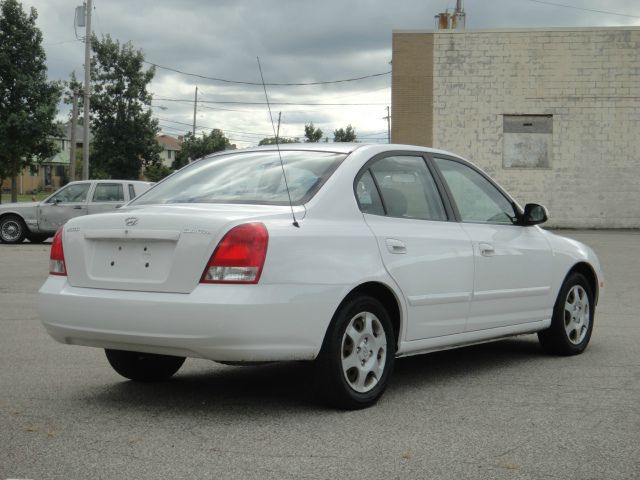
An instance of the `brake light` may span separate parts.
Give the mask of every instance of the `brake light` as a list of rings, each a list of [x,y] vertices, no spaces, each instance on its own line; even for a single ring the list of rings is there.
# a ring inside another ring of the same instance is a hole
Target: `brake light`
[[[222,239],[214,251],[202,275],[201,283],[235,283],[258,284],[266,256],[269,235],[265,225],[261,223],[249,223],[239,225],[231,229]]]
[[[49,270],[49,275],[56,275],[65,276],[67,275],[62,240],[62,228],[59,228],[53,238],[50,255]]]

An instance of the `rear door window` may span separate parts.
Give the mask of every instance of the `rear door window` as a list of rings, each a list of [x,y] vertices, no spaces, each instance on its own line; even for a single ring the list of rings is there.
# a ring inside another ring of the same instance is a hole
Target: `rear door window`
[[[370,182],[377,187],[377,192],[381,197],[383,212],[387,215],[393,217],[419,219],[439,221],[447,221],[447,216],[440,195],[433,178],[422,156],[408,156],[400,155],[380,159],[371,165],[368,171],[375,181]],[[363,208],[364,204],[358,193],[358,199],[361,209],[366,213],[380,213],[379,207],[372,212],[367,211]],[[358,188],[362,185],[367,186],[367,175],[363,174],[358,183]],[[376,205],[372,201],[372,206]]]
[[[97,183],[93,196],[93,202],[124,202],[124,193],[122,184],[110,183]]]

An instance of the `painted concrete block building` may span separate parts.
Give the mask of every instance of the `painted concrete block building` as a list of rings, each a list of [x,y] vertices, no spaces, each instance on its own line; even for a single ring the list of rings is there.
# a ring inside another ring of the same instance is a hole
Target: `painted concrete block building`
[[[431,146],[455,152],[473,161],[495,178],[521,203],[534,202],[545,204],[550,212],[550,226],[585,228],[640,228],[640,27],[616,27],[612,28],[577,28],[478,30],[399,31],[393,33],[392,112],[392,142]]]

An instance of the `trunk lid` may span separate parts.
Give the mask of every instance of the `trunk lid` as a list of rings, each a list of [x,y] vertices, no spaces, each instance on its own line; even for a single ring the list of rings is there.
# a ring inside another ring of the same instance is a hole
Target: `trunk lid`
[[[206,265],[216,246],[229,229],[238,224],[266,219],[291,216],[290,207],[253,205],[205,204],[179,204],[127,207],[112,213],[93,215],[73,219],[65,226],[64,249],[68,280],[71,285],[77,287],[156,292],[189,293],[197,286]],[[304,217],[304,208],[297,207],[296,217]]]

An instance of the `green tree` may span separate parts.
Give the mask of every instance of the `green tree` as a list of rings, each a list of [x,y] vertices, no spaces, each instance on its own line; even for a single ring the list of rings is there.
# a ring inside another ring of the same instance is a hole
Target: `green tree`
[[[33,7],[27,16],[18,0],[0,0],[0,185],[4,178],[13,178],[11,200],[17,202],[17,183],[14,179],[24,167],[30,166],[55,154],[57,150],[52,137],[61,134],[54,121],[62,89],[58,82],[49,82],[47,78],[46,58],[42,43],[42,34],[36,25],[37,12]]]
[[[304,130],[305,134],[305,142],[319,142],[323,135],[322,129],[315,128],[313,123],[308,123],[310,124],[305,124]]]
[[[152,165],[148,167],[144,171],[144,175],[149,181],[154,182],[158,182],[175,171],[161,163],[156,165]]]
[[[278,137],[278,144],[297,143],[299,143],[300,139],[296,138]],[[275,137],[266,137],[261,140],[260,140],[259,144],[260,146],[265,145],[275,145],[276,141]]]
[[[233,148],[229,140],[220,129],[213,129],[208,136],[205,134],[201,137],[195,137],[192,132],[187,133],[182,144],[181,149],[177,154],[173,164],[173,168],[177,169],[182,167],[191,161],[201,158],[211,153]]]
[[[334,142],[352,142],[356,141],[356,135],[355,130],[350,124],[344,129],[342,128],[334,130]]]
[[[159,132],[158,121],[152,118],[152,112],[148,107],[152,98],[147,89],[155,74],[154,68],[143,70],[144,54],[139,50],[135,50],[130,42],[122,45],[108,35],[99,40],[92,36],[92,47],[94,54],[91,63],[92,76],[94,88],[91,98],[91,126],[94,137],[92,147],[91,161],[92,177],[105,177],[124,179],[139,179],[142,166],[156,165],[160,162],[159,153],[163,150],[156,140],[156,136]]]

